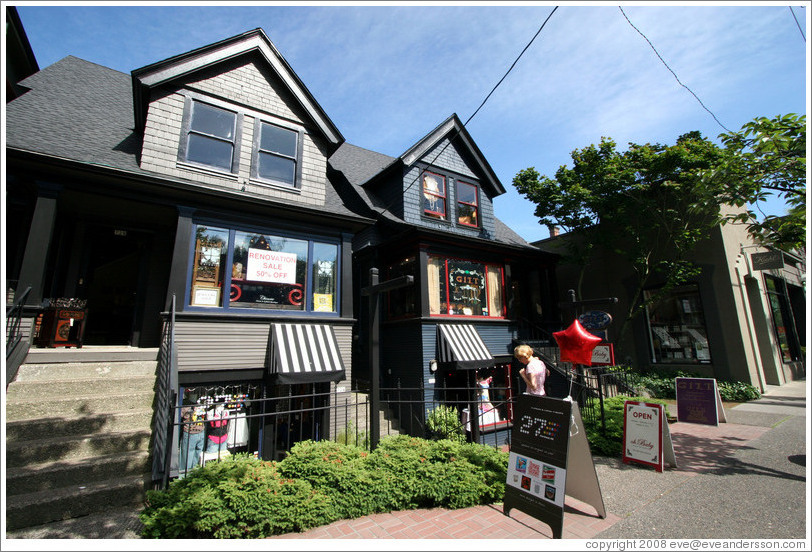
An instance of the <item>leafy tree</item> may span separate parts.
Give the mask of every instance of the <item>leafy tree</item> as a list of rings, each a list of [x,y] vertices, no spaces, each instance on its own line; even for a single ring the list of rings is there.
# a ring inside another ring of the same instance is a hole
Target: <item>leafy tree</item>
[[[646,305],[659,299],[662,294],[699,274],[700,268],[689,260],[689,254],[719,221],[718,189],[702,177],[726,155],[721,148],[705,139],[697,131],[680,136],[674,146],[630,143],[627,152],[618,152],[614,140],[603,138],[598,146],[592,145],[572,152],[573,167],[561,166],[553,178],[541,176],[533,167],[520,171],[512,181],[519,192],[537,205],[535,212],[542,224],[559,226],[572,235],[567,241],[568,261],[582,266],[576,287],[579,294],[586,264],[596,247],[611,251],[626,259],[636,274],[636,288],[629,304],[629,309],[619,331],[622,337],[628,324]],[[642,291],[656,280],[664,282],[664,286],[646,302],[642,301]]]
[[[724,217],[726,222],[747,222],[750,234],[761,243],[789,251],[804,248],[806,237],[806,115],[789,114],[768,119],[762,116],[747,123],[737,132],[726,133],[719,136],[726,148],[727,155],[705,175],[708,182],[717,183],[723,187],[720,197],[722,201],[741,207],[749,205],[749,210]],[[784,199],[788,206],[787,214],[780,216],[769,215],[759,219],[753,210],[774,194]]]

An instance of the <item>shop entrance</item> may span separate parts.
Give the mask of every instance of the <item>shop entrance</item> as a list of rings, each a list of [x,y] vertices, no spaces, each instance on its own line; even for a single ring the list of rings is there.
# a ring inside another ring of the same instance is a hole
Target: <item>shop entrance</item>
[[[85,252],[77,288],[78,295],[87,299],[87,318],[84,336],[84,345],[136,345],[134,334],[139,326],[139,315],[143,308],[143,298],[139,291],[144,285],[146,274],[145,265],[151,234],[107,226],[89,226],[85,234]]]

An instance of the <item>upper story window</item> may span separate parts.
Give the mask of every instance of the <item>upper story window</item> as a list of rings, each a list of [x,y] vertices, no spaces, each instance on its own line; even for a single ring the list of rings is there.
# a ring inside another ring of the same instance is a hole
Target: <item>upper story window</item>
[[[430,313],[432,315],[477,316],[488,317],[504,317],[503,270],[501,265],[493,265],[462,259],[429,256],[427,277]]]
[[[256,134],[254,164],[252,171],[252,177],[292,187],[298,182],[297,174],[299,165],[300,134],[293,130],[262,121],[258,121]]]
[[[180,157],[183,161],[215,167],[230,172],[236,172],[236,158],[238,127],[238,114],[200,101],[189,99],[184,119],[184,132],[185,138],[181,146]]]
[[[339,244],[325,241],[277,235],[271,233],[196,225],[196,237],[191,266],[191,279],[189,305],[195,307],[216,307],[228,309],[268,309],[307,312],[337,313],[339,281]]]
[[[474,227],[479,227],[479,213],[478,190],[477,186],[461,181],[457,181],[457,220],[459,224]]]
[[[424,171],[422,176],[423,196],[423,215],[442,220],[447,220],[447,212],[446,199],[447,195],[446,188],[446,181],[445,177],[428,171]]]

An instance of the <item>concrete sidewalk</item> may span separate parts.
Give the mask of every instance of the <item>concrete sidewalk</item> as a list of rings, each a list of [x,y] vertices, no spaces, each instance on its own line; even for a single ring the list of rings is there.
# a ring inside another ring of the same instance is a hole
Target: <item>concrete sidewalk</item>
[[[661,472],[638,464],[624,464],[617,458],[593,457],[607,516],[602,520],[593,507],[566,497],[563,539],[622,538],[753,538],[798,539],[809,538],[806,522],[806,405],[807,385],[805,379],[769,389],[760,399],[725,410],[727,423],[710,426],[677,422],[669,425],[678,466]],[[429,509],[394,512],[341,521],[305,532],[272,537],[284,540],[363,539],[553,539],[548,525],[514,508],[508,518],[499,504],[457,510]],[[101,517],[88,516],[6,534],[8,539],[88,538],[93,539],[137,539],[140,526],[136,511],[115,511]],[[3,544],[13,548],[13,539]]]

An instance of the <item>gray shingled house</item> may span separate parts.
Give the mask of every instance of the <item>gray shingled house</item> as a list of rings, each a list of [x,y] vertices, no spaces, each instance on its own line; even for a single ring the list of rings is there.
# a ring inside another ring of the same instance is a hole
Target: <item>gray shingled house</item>
[[[7,304],[13,305],[21,339],[7,373],[9,528],[82,514],[110,500],[137,500],[147,477],[180,475],[190,457],[182,448],[193,438],[177,426],[172,445],[162,443],[167,426],[177,421],[174,407],[227,403],[239,427],[227,436],[228,449],[272,459],[298,439],[334,437],[350,415],[330,413],[330,404],[358,400],[353,390],[370,382],[369,322],[363,291],[371,268],[379,268],[382,280],[413,275],[414,285],[381,294],[381,386],[417,386],[428,399],[474,401],[473,396],[452,397],[447,389],[474,385],[474,373],[493,376],[503,399],[520,391],[510,364],[513,344],[558,329],[554,272],[555,257],[528,244],[494,216],[492,199],[506,191],[458,118],[453,115],[396,159],[349,144],[260,28],[124,74],[74,57],[68,57],[18,82],[22,93],[6,105],[6,252]],[[505,440],[511,413],[504,407],[481,428],[494,444]],[[285,398],[289,424],[267,415],[275,398]],[[396,422],[414,433],[422,428],[424,412]],[[53,488],[71,486],[82,480],[82,496]],[[47,500],[49,505],[34,517],[32,504]],[[53,427],[60,428],[60,443],[51,440]],[[105,500],[90,492],[108,492]]]

